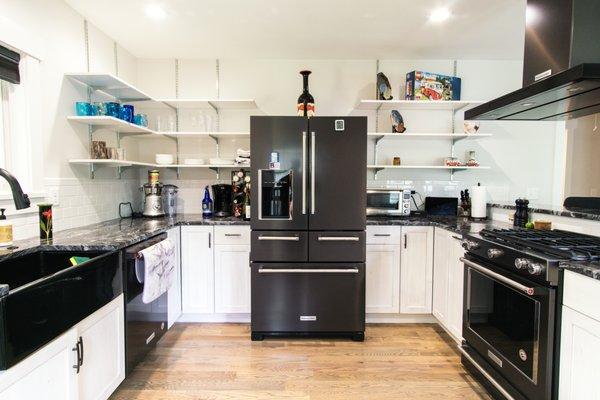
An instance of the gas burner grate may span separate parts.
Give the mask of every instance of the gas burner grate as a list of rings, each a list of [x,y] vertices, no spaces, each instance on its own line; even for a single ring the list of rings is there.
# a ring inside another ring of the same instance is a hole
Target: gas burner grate
[[[514,229],[485,229],[480,232],[480,236],[496,241],[501,242],[506,245],[529,249],[537,251],[547,255],[577,261],[595,261],[600,260],[600,238],[593,236],[559,230],[548,231],[536,230]]]

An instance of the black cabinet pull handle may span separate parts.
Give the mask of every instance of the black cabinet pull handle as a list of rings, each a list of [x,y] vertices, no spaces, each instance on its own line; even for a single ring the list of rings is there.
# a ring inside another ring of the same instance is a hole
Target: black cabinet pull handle
[[[83,366],[84,358],[84,346],[82,337],[80,336],[78,344],[79,344],[81,348],[80,353],[81,358],[80,359],[80,366]]]
[[[76,345],[73,349],[72,347],[72,351],[74,351],[77,353],[77,357],[76,364],[72,366],[75,370],[76,368],[76,374],[79,374],[81,365],[81,354],[80,352],[79,339],[76,343]]]
[[[389,237],[392,235],[390,234],[374,234],[375,237]]]
[[[404,234],[404,248],[407,249],[407,234]]]

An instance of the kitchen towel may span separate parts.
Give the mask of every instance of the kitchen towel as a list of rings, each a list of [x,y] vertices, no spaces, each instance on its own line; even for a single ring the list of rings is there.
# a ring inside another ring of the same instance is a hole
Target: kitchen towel
[[[139,252],[135,262],[135,270],[138,281],[143,284],[142,302],[146,304],[150,303],[167,291],[172,285],[175,273],[176,258],[175,251],[175,245],[170,239],[166,239]]]

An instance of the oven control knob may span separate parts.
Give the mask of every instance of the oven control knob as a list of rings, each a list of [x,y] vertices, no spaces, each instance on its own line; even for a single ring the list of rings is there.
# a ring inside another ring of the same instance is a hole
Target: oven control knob
[[[487,252],[488,258],[492,259],[500,257],[505,253],[500,249],[494,248],[490,248]]]
[[[467,250],[475,250],[479,248],[480,247],[479,243],[467,239],[463,239],[462,242],[462,246]]]
[[[528,267],[527,268],[528,272],[532,275],[540,275],[545,269],[544,265],[543,265],[540,263],[529,263]]]
[[[514,263],[516,268],[520,270],[525,269],[527,269],[530,263],[530,262],[528,259],[524,258],[516,258]]]

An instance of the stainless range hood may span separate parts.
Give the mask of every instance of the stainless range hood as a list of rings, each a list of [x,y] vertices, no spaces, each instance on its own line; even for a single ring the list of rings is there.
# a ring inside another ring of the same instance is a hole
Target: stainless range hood
[[[600,0],[528,0],[524,58],[523,88],[466,111],[464,119],[477,120],[562,120],[580,117],[600,112]]]

